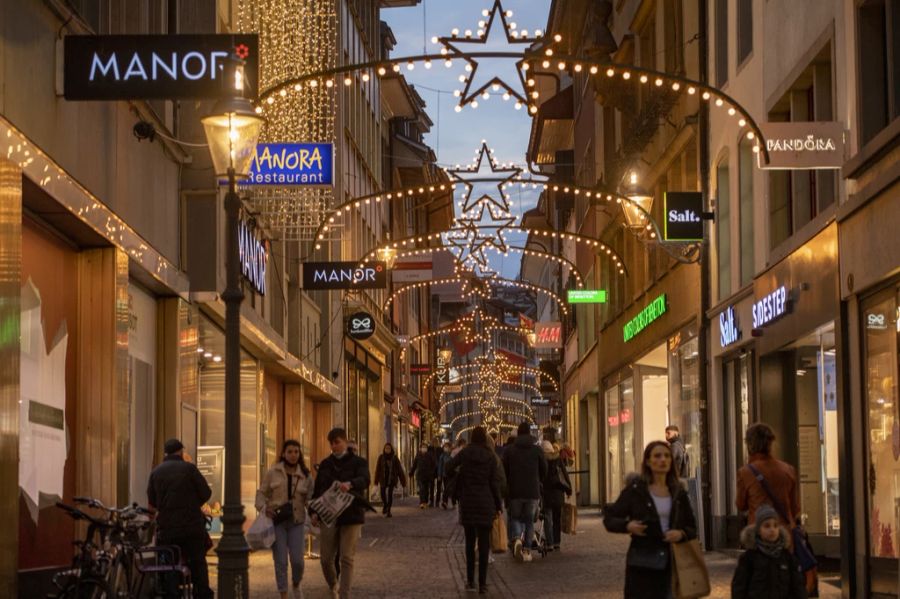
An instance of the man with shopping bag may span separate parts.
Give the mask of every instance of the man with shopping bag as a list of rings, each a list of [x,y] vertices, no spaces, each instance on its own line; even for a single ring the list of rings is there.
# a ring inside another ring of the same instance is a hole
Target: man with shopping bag
[[[321,564],[325,579],[334,598],[349,599],[354,571],[354,560],[357,543],[365,520],[365,509],[375,510],[365,497],[370,483],[369,469],[366,460],[348,450],[346,431],[340,427],[330,430],[327,437],[333,453],[319,464],[312,500],[309,507],[313,526],[321,526],[320,542]],[[340,552],[340,580],[335,567],[335,555]]]

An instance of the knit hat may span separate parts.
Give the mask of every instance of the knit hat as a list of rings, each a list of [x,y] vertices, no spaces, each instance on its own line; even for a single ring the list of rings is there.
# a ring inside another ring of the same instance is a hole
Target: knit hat
[[[767,504],[763,504],[755,511],[755,521],[757,529],[764,521],[770,519],[779,519],[779,515],[773,507]]]

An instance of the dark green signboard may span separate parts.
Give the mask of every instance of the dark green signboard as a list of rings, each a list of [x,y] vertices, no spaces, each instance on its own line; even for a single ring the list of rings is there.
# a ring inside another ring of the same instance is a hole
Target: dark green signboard
[[[633,318],[623,327],[624,341],[627,342],[664,314],[667,309],[666,294],[661,294]]]

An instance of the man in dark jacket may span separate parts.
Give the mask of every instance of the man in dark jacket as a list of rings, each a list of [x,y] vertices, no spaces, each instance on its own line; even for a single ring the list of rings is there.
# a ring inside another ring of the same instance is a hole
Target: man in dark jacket
[[[534,533],[534,518],[541,495],[542,481],[547,477],[548,465],[543,450],[538,446],[536,438],[530,434],[530,423],[522,422],[518,428],[518,435],[514,443],[506,448],[502,459],[506,475],[509,501],[508,506],[510,525],[510,535],[513,540],[513,552],[515,557],[524,561],[531,561],[531,549]],[[524,544],[521,536],[524,528]]]
[[[324,576],[333,595],[337,593],[338,575],[335,565],[335,555],[340,551],[340,588],[339,595],[340,599],[348,599],[350,595],[356,546],[365,520],[365,512],[367,501],[365,495],[370,483],[369,469],[366,460],[349,451],[346,434],[343,428],[334,428],[327,435],[333,453],[319,464],[313,495],[313,499],[319,497],[329,489],[335,481],[339,482],[342,490],[353,494],[356,498],[353,503],[342,512],[332,528],[321,524],[320,545],[321,553],[320,560]],[[312,512],[311,517],[314,527],[320,524],[316,514]]]
[[[689,478],[690,474],[689,461],[684,442],[681,438],[678,426],[674,425],[668,425],[665,430],[666,441],[669,443],[672,454],[673,461],[673,465],[680,478],[684,479]]]
[[[414,476],[418,484],[418,488],[420,501],[419,509],[424,509],[428,507],[432,491],[432,489],[437,469],[437,465],[436,461],[427,445],[423,443],[420,447],[419,451],[414,460],[409,472],[410,477]]]
[[[165,458],[150,474],[147,492],[149,505],[157,511],[157,539],[159,545],[179,546],[183,559],[190,570],[196,599],[206,599],[214,597],[209,582],[206,558],[208,535],[206,529],[206,519],[200,508],[211,498],[211,490],[206,480],[195,465],[183,459],[184,445],[177,439],[170,439],[164,443]],[[168,597],[179,597],[174,579],[167,583]]]

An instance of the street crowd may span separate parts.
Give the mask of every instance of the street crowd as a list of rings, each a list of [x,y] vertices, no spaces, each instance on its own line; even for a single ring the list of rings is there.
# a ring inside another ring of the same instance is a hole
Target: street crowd
[[[313,531],[319,540],[322,573],[334,598],[349,599],[355,575],[354,559],[367,511],[377,511],[370,501],[372,482],[379,489],[382,517],[391,518],[394,492],[415,480],[421,509],[455,509],[465,534],[466,591],[487,594],[487,576],[493,553],[509,553],[522,564],[562,549],[562,533],[575,533],[577,514],[569,471],[576,461],[573,450],[556,438],[556,428],[548,427],[535,437],[530,424],[524,421],[505,441],[479,426],[453,445],[438,438],[421,445],[407,472],[391,444],[386,444],[376,464],[372,481],[367,461],[359,455],[341,427],[327,433],[332,453],[310,470],[305,463],[299,442],[285,440],[278,463],[264,475],[255,503],[259,514],[247,535],[252,548],[271,548],[276,584],[282,598],[301,598],[307,532]],[[697,535],[695,511],[683,481],[689,474],[689,458],[676,426],[668,426],[663,440],[650,442],[643,451],[640,471],[629,475],[617,500],[603,509],[604,525],[611,532],[632,536],[623,562],[625,598],[663,599],[704,596],[709,593],[709,580]],[[732,579],[732,598],[801,599],[817,596],[816,563],[799,522],[798,480],[794,468],[772,456],[773,430],[759,422],[748,427],[745,438],[750,458],[737,474],[737,507],[749,516],[741,538],[743,549]],[[151,474],[147,493],[157,516],[157,542],[179,546],[184,560],[191,572],[194,598],[212,598],[205,556],[211,545],[201,507],[209,498],[209,487],[197,468],[185,458],[182,443],[174,438],[165,443],[166,458]],[[173,581],[169,596],[179,597]]]

